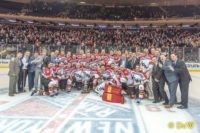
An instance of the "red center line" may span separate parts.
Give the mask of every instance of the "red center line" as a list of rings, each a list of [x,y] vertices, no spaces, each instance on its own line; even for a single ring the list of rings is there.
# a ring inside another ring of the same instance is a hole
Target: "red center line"
[[[82,94],[80,95],[74,100],[73,101],[70,105],[69,103],[69,106],[65,107],[60,113],[56,114],[55,118],[50,121],[49,122],[47,125],[40,130],[41,133],[48,132],[48,133],[51,132],[51,133],[56,132],[57,128],[69,117],[72,112],[74,112],[75,108],[80,104],[87,95],[88,94]]]

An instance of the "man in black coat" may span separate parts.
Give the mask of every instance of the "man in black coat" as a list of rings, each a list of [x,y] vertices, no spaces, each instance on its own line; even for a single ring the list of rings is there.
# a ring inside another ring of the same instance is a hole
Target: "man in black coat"
[[[164,105],[167,105],[169,102],[168,98],[164,89],[165,83],[165,79],[166,81],[164,74],[162,70],[158,65],[159,62],[158,61],[156,57],[154,57],[153,56],[152,61],[154,65],[153,64],[152,75],[152,88],[154,96],[154,100],[153,103],[157,103],[160,102],[160,94],[162,98],[165,102]]]
[[[51,58],[48,56],[46,52],[44,52],[42,53],[43,59],[42,69],[44,67],[48,67],[46,66],[50,63],[48,62],[51,62]]]
[[[121,59],[119,61],[118,65],[119,67],[122,66],[125,68],[128,68],[128,60],[125,54],[122,54]]]
[[[38,56],[38,54],[36,51],[32,57],[31,56],[28,62],[28,68],[27,66],[28,70],[28,79],[29,91],[31,91],[34,86],[35,71],[36,65],[34,62],[35,58],[39,57]]]
[[[17,92],[15,93],[21,93],[23,90],[22,82],[23,80],[23,76],[22,65],[23,67],[22,61],[22,57],[20,58],[18,58],[19,68],[20,68],[17,78]],[[23,54],[22,53],[22,55],[23,55]]]
[[[184,61],[181,60],[177,58],[177,55],[173,53],[172,55],[171,53],[171,59],[173,62],[173,66],[179,78],[179,83],[181,94],[181,100],[180,104],[182,105],[178,106],[179,109],[184,109],[188,108],[188,98],[189,84],[191,80],[192,80],[189,72]]]
[[[136,65],[140,64],[139,63],[139,58],[137,58],[136,53],[132,53],[130,58],[128,60],[128,68],[131,69],[135,69]]]
[[[162,69],[166,79],[166,83],[167,81],[170,96],[169,99],[169,104],[164,106],[166,107],[164,108],[172,108],[174,104],[178,103],[177,102],[176,97],[176,93],[179,79],[177,74],[174,69],[173,64],[173,62],[171,60],[167,59],[168,58],[164,55],[162,55],[161,54],[160,59],[162,63],[163,64],[159,63],[159,67]]]

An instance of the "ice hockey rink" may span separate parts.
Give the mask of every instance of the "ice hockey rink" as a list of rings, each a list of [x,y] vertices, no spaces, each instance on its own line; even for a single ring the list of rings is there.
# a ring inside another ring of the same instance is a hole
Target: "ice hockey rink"
[[[191,72],[192,78],[193,80],[190,85],[189,102],[189,108],[185,110],[181,110],[174,107],[170,109],[165,109],[161,103],[156,104],[152,104],[152,101],[147,100],[143,100],[141,104],[137,105],[134,100],[130,100],[126,95],[125,97],[126,101],[125,104],[115,104],[102,101],[100,97],[93,93],[87,94],[82,94],[75,90],[70,93],[61,92],[58,96],[53,97],[39,96],[30,96],[30,92],[15,95],[14,97],[9,97],[7,93],[8,91],[8,78],[7,73],[8,69],[1,68],[0,71],[0,133],[72,133],[198,133],[200,130],[200,73],[196,72]]]

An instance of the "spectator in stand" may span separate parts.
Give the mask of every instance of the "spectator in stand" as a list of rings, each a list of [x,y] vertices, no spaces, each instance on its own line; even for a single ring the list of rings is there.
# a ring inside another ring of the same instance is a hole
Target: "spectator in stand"
[[[145,48],[155,47],[159,47],[167,52],[171,49],[176,51],[181,47],[185,48],[185,60],[193,60],[197,62],[199,61],[198,54],[194,56],[188,53],[194,52],[198,53],[196,48],[199,47],[199,41],[200,33],[198,28],[188,28],[190,29],[179,28],[149,29],[137,29],[133,31],[126,29],[106,29],[96,28],[92,29],[88,28],[69,28],[65,29],[64,27],[60,26],[55,27],[53,26],[39,26],[34,24],[30,25],[22,24],[17,25],[11,24],[2,24],[0,27],[0,38],[2,43],[8,43],[10,44],[5,46],[16,47],[21,51],[24,51],[31,48],[31,47],[35,46],[35,42],[41,42],[40,46],[50,50],[51,51],[55,51],[58,47],[62,47],[69,51],[76,52],[80,47],[83,43],[85,50],[89,48],[93,49],[97,48],[98,49],[106,48],[106,50],[110,49],[114,49],[122,51],[129,50],[127,51],[134,50],[141,51]],[[195,49],[191,51],[186,49],[187,47]],[[91,45],[94,46],[96,47],[91,47]]]

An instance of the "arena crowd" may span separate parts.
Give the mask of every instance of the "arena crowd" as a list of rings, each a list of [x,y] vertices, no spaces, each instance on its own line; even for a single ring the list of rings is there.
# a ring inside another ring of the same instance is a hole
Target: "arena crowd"
[[[187,50],[183,51],[182,49],[182,53],[185,52],[185,60],[190,61],[198,62],[198,49],[200,45],[200,35],[199,28],[183,28],[179,27],[167,28],[160,28],[140,29],[142,28],[134,29],[113,29],[91,28],[70,28],[59,26],[44,26],[21,24],[16,25],[14,24],[0,24],[0,43],[1,47],[18,47],[19,50],[24,52],[27,50],[34,51],[28,47],[36,46],[34,47],[42,46],[47,48],[50,47],[49,51],[55,50],[59,47],[65,47],[65,52],[70,51],[73,53],[76,53],[77,49],[81,48],[94,50],[96,48],[100,50],[102,49],[106,49],[106,53],[107,51],[115,49],[123,51],[127,50],[132,51],[139,51],[144,48],[157,47],[162,49],[160,50],[169,52],[169,48],[173,52],[173,50],[184,48]],[[193,55],[189,54],[193,51]]]
[[[33,44],[38,43],[52,45],[65,45],[71,43],[83,44],[91,46],[100,46],[104,47],[109,46],[120,47],[124,47],[134,46],[146,48],[151,47],[198,47],[200,46],[199,39],[200,35],[199,28],[167,28],[136,29],[113,29],[91,28],[72,28],[43,26],[29,25],[20,25],[4,24],[0,24],[0,42],[8,44]]]

